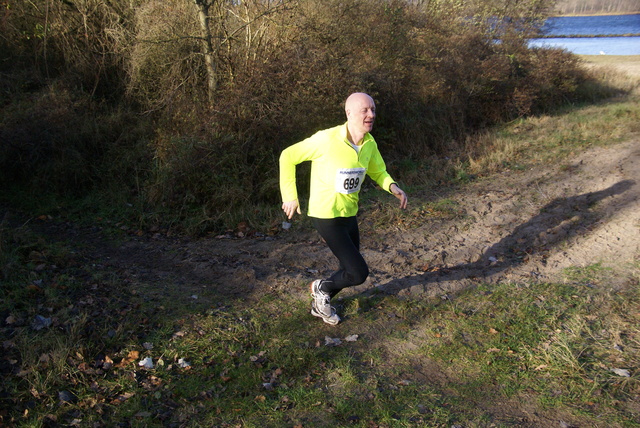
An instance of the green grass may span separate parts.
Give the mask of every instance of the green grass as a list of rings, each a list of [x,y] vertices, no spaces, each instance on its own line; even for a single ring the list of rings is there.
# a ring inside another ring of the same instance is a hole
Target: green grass
[[[638,394],[640,355],[638,324],[640,298],[636,276],[628,279],[633,286],[617,289],[609,285],[611,272],[598,265],[566,269],[564,283],[506,283],[483,285],[448,299],[435,301],[403,300],[388,296],[345,298],[340,309],[347,321],[336,328],[323,325],[308,315],[308,302],[283,295],[266,295],[252,305],[227,300],[193,311],[169,296],[159,302],[147,292],[158,284],[140,285],[134,292],[119,275],[72,262],[74,253],[49,244],[41,237],[3,229],[4,244],[17,239],[25,249],[4,256],[24,265],[24,273],[33,272],[29,259],[32,250],[55,256],[63,271],[43,282],[60,285],[32,293],[13,294],[33,277],[17,274],[3,284],[4,346],[1,414],[5,423],[12,426],[37,427],[53,425],[112,426],[128,421],[133,426],[231,426],[254,427],[311,426],[409,427],[414,426],[517,426],[521,414],[499,403],[519,403],[524,400],[540,412],[555,412],[584,426],[639,426],[631,403]],[[52,327],[34,330],[31,320],[39,314],[52,319]],[[610,371],[614,368],[631,369],[631,377],[621,377]],[[143,369],[137,362],[151,356],[155,368]],[[340,346],[325,346],[326,337],[342,339]],[[59,402],[63,393],[70,393],[70,402]],[[347,336],[358,334],[357,341],[346,341]]]
[[[499,131],[481,135],[469,141],[467,151],[469,155],[468,174],[483,175],[508,169],[515,170],[525,169],[538,165],[564,161],[582,150],[591,147],[612,145],[640,134],[640,104],[637,97],[632,96],[626,99],[604,102],[597,105],[588,105],[576,108],[572,107],[552,115],[545,115],[524,119],[510,124]]]
[[[593,427],[638,427],[640,347],[640,264],[626,267],[627,277],[621,278],[599,264],[568,268],[562,281],[551,283],[504,282],[494,285],[481,285],[445,300],[406,300],[384,295],[344,298],[339,309],[347,321],[333,328],[308,315],[308,302],[283,293],[272,292],[252,301],[219,298],[190,300],[172,282],[145,282],[111,266],[82,257],[77,248],[39,232],[43,219],[16,225],[0,223],[0,331],[3,347],[0,363],[0,425],[23,427],[74,426],[359,427],[505,427],[526,425],[527,411],[558,421]],[[470,160],[449,176],[456,186],[463,186],[474,175],[487,175],[497,170],[525,168],[548,162],[566,163],[573,153],[597,145],[609,145],[638,136],[640,108],[633,97],[519,121],[480,138],[486,151],[471,151]],[[396,202],[395,198],[363,197],[363,213],[373,225],[408,229],[427,218],[464,219],[453,199],[430,184],[412,189],[412,194],[437,195],[412,205],[408,214],[386,209]],[[112,220],[93,210],[83,221],[110,230],[116,238],[135,231],[141,220]],[[80,211],[59,206],[59,218],[83,218]],[[151,357],[155,367],[147,370],[138,365],[144,357]],[[340,346],[325,346],[326,337],[342,339]],[[614,369],[629,370],[629,377],[617,374]],[[49,322],[49,327],[38,328],[37,320]],[[120,207],[115,207],[115,216],[126,216]],[[345,340],[356,333],[357,341]]]

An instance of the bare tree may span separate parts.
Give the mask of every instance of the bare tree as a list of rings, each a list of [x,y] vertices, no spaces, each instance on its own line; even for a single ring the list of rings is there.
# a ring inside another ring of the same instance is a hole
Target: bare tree
[[[198,18],[201,29],[201,36],[203,51],[203,55],[207,73],[207,77],[208,99],[210,104],[213,103],[216,90],[218,84],[217,65],[215,60],[215,56],[213,40],[213,35],[210,23],[210,11],[212,7],[216,5],[217,0],[194,0],[198,10]]]
[[[233,83],[239,71],[245,72],[252,69],[252,65],[267,58],[273,47],[280,43],[279,28],[287,26],[279,24],[284,12],[295,0],[280,0],[276,1],[254,0],[241,1],[233,0],[147,0],[136,10],[137,26],[137,38],[131,57],[133,89],[141,94],[142,99],[158,105],[175,104],[177,97],[201,101],[211,107],[216,103],[217,94],[223,86],[227,87]],[[202,99],[206,92],[206,102]]]

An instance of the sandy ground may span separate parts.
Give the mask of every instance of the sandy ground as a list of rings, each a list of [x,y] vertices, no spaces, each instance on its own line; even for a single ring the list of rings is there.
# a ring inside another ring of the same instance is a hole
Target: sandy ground
[[[460,217],[452,220],[426,220],[418,227],[403,231],[399,226],[381,230],[368,223],[366,212],[361,222],[363,254],[371,266],[371,276],[364,285],[345,291],[344,296],[375,291],[413,298],[449,295],[480,282],[548,280],[559,280],[563,268],[601,263],[611,268],[624,270],[640,256],[640,165],[640,144],[635,140],[615,147],[593,149],[578,156],[568,165],[508,173],[472,184],[463,191],[446,194],[447,198],[455,201]],[[332,255],[315,232],[297,230],[293,229],[271,238],[191,241],[165,246],[133,241],[127,244],[119,254],[143,253],[151,275],[180,276],[182,282],[207,285],[220,294],[247,297],[265,292],[300,293],[300,298],[307,298],[306,282],[329,275],[336,266]],[[413,195],[412,203],[437,200],[438,194]]]

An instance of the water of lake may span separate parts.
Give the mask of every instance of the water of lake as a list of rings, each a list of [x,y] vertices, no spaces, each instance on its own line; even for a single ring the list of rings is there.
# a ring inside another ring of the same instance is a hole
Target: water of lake
[[[616,37],[614,36],[633,34],[640,35],[640,14],[628,15],[559,17],[549,18],[542,29],[547,36],[563,36],[565,37],[534,39],[530,40],[530,46],[546,46],[562,48],[579,55],[640,55],[640,36],[626,37]],[[577,35],[606,35],[615,37],[569,37]]]

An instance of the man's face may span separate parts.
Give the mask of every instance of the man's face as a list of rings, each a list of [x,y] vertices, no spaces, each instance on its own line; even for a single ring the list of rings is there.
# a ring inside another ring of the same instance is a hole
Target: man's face
[[[375,104],[372,98],[365,94],[357,94],[348,100],[346,108],[347,118],[350,128],[356,131],[361,131],[363,134],[372,131],[376,115],[375,110]]]

